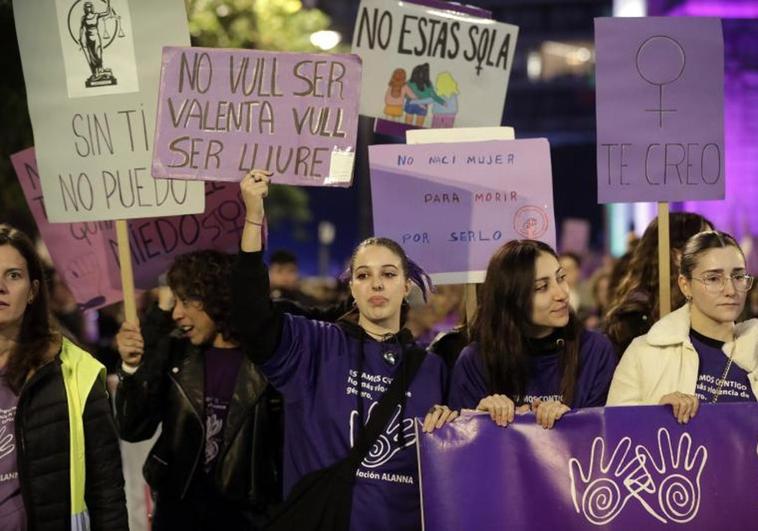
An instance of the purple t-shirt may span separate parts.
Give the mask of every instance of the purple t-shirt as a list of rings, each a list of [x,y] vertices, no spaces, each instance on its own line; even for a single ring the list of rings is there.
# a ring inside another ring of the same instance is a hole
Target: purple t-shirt
[[[243,355],[242,351],[238,348],[210,348],[205,353],[205,387],[204,391],[205,401],[205,411],[206,433],[204,469],[206,473],[211,473],[217,459],[223,439],[223,431],[228,410],[234,391]]]
[[[6,384],[4,376],[4,371],[0,371],[0,531],[21,530],[26,529],[26,515],[21,494],[17,463],[15,432],[15,416],[18,398]]]
[[[707,337],[691,329],[690,338],[692,343],[699,356],[699,371],[695,394],[701,402],[711,403],[718,391],[720,381],[729,361],[727,356],[723,350],[723,342]],[[718,402],[734,402],[755,401],[747,371],[732,363],[718,394]]]
[[[579,375],[572,407],[577,408],[604,406],[617,361],[613,346],[605,336],[599,333],[585,330],[581,335],[579,356],[580,362]],[[481,399],[491,394],[487,383],[486,368],[483,359],[479,354],[479,344],[475,342],[468,345],[461,353],[452,372],[449,401],[450,407],[454,409],[475,408]],[[525,397],[519,403],[530,403],[537,398],[544,400],[561,400],[559,355],[559,351],[547,352],[542,351],[529,356],[529,376]]]
[[[396,343],[383,343],[368,339],[363,342],[363,368],[360,376],[361,340],[347,335],[339,326],[285,314],[280,344],[274,356],[260,367],[272,385],[282,392],[285,403],[284,489],[286,495],[303,475],[332,464],[346,455],[370,416],[372,409],[390,385],[401,360],[402,348]],[[363,531],[417,530],[421,528],[414,417],[423,417],[432,405],[443,402],[446,384],[446,369],[442,360],[434,354],[428,354],[410,386],[402,416],[400,408],[358,469],[353,495],[351,529]]]

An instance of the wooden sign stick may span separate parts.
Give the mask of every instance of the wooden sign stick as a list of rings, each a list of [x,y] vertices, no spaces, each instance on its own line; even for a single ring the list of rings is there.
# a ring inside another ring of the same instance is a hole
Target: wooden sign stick
[[[134,323],[138,323],[135,295],[134,280],[130,247],[129,242],[127,220],[115,220],[116,226],[118,250],[120,266],[122,290],[124,301],[125,320]]]
[[[660,319],[671,312],[671,293],[670,248],[669,211],[669,204],[666,202],[658,202],[658,252],[659,274],[659,307]]]
[[[466,327],[468,330],[473,322],[477,308],[477,284],[473,283],[465,284],[465,291],[464,295],[465,299],[465,311]]]

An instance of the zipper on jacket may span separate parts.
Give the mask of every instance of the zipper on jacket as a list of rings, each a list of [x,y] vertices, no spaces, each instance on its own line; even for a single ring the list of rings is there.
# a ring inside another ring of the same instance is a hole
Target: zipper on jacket
[[[203,453],[204,446],[206,441],[206,433],[205,424],[202,417],[193,405],[186,392],[176,379],[171,374],[169,377],[174,383],[183,397],[187,402],[192,410],[195,414],[197,419],[200,423],[202,435],[201,440],[201,444],[197,451],[190,475],[189,475],[181,494],[181,499],[184,499],[195,475],[200,457]]]

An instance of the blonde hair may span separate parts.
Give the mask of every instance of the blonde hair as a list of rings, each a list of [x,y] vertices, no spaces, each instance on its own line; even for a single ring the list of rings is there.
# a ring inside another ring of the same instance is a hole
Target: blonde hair
[[[436,85],[435,89],[438,96],[445,98],[459,94],[458,84],[449,72],[441,72],[436,78]]]

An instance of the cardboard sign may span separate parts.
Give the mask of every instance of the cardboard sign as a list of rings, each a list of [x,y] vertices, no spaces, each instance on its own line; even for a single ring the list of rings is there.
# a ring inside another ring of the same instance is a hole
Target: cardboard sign
[[[652,406],[591,408],[569,412],[549,431],[536,424],[533,414],[516,417],[516,421],[503,430],[484,414],[464,413],[460,419],[430,434],[422,434],[418,437],[424,529],[443,531],[466,529],[558,529],[568,531],[596,529],[664,531],[674,529],[709,531],[718,529],[753,530],[758,515],[753,486],[758,487],[758,404],[748,403],[701,404],[696,416],[685,425],[677,424],[670,406]]]
[[[245,209],[237,183],[205,182],[206,209],[204,213],[158,218],[134,220],[129,221],[129,240],[134,271],[135,286],[139,289],[148,289],[157,286],[159,276],[167,271],[176,256],[194,251],[209,249],[230,253],[238,253],[245,216]],[[103,244],[107,250],[111,282],[118,285],[119,264],[118,251],[115,232],[105,234]]]
[[[81,309],[95,309],[118,302],[122,299],[120,283],[112,284],[108,274],[109,267],[108,256],[100,236],[101,232],[109,232],[115,238],[114,224],[109,221],[102,222],[48,223],[35,156],[34,148],[30,148],[10,156],[11,160],[28,205],[34,218],[41,236],[50,254],[56,269],[69,288]]]
[[[410,257],[429,273],[437,284],[482,282],[490,257],[496,249],[511,239],[538,239],[555,247],[555,229],[549,144],[544,138],[523,140],[480,142],[452,144],[386,145],[369,147],[374,229],[376,235],[392,238],[402,245]]]
[[[723,199],[725,187],[724,157],[724,53],[721,23],[717,18],[651,17],[647,18],[599,18],[595,20],[597,104],[597,157],[599,202],[671,201]]]
[[[274,182],[288,184],[349,186],[352,178],[352,166],[357,135],[361,66],[359,57],[351,55],[328,55],[199,48],[164,48],[153,166],[153,176],[183,179],[238,181],[252,168],[262,168],[274,172]]]
[[[466,142],[500,140],[511,140],[515,139],[515,130],[511,127],[480,127],[476,128],[459,128],[453,129],[449,128],[435,129],[415,129],[406,131],[406,144],[445,143]]]
[[[352,51],[360,55],[365,66],[360,108],[361,114],[416,126],[437,128],[495,126],[500,125],[519,27],[455,11],[416,5],[396,0],[361,0],[353,34]]]
[[[52,222],[96,221],[203,212],[203,189],[202,184],[152,179],[150,167],[159,71],[161,45],[189,45],[184,2],[180,0],[153,2],[149,0],[66,0],[42,1],[14,0],[13,9],[26,86],[43,194],[48,218]]]

